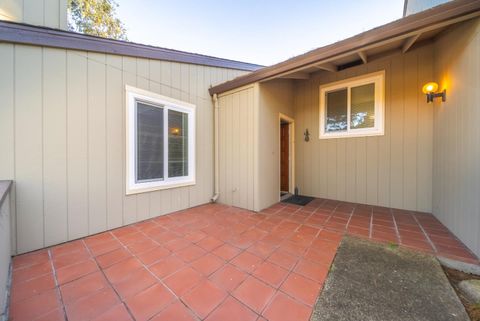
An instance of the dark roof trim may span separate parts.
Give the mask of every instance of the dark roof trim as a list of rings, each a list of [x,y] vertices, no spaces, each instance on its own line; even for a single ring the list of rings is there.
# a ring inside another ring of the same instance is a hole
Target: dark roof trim
[[[400,37],[445,22],[475,14],[480,15],[480,0],[455,0],[415,14],[410,15],[392,22],[338,42],[311,51],[272,66],[266,67],[243,76],[238,77],[230,81],[220,84],[209,89],[210,95],[222,93],[249,84],[278,76],[316,63],[334,58],[346,53],[353,52],[372,45],[383,42],[396,37]]]
[[[129,42],[98,37],[60,30],[4,21],[0,21],[0,42],[6,42],[31,45],[59,48],[89,51],[102,53],[153,59],[192,64],[249,71],[256,71],[264,66],[197,54]]]

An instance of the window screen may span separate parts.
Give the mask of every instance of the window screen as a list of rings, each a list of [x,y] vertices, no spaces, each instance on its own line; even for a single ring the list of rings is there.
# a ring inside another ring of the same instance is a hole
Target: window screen
[[[188,114],[172,110],[168,110],[168,177],[175,177],[188,176]]]
[[[346,88],[326,93],[326,117],[325,128],[326,132],[345,131],[347,128],[347,96],[348,92]]]
[[[158,180],[164,178],[164,123],[163,108],[156,107],[139,102],[137,102],[136,109],[136,153],[137,157],[136,168],[136,180],[141,181]]]
[[[375,126],[375,83],[370,83],[372,84],[368,84],[351,88],[351,115],[350,128],[354,129],[365,128],[371,128]]]

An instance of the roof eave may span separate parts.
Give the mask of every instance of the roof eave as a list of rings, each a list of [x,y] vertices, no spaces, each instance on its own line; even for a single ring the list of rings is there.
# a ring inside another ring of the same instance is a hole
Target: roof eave
[[[245,85],[274,77],[279,75],[334,58],[345,53],[358,51],[365,47],[380,43],[387,40],[403,36],[407,37],[412,34],[426,28],[448,22],[448,21],[459,22],[462,16],[464,21],[480,14],[480,1],[476,0],[456,0],[438,6],[403,18],[335,43],[322,47],[272,66],[263,68],[248,74],[210,88],[210,95],[219,94]]]

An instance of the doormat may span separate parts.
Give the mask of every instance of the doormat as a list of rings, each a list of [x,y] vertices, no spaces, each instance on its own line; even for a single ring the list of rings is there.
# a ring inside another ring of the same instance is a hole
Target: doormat
[[[282,200],[282,202],[287,203],[303,206],[307,205],[307,204],[313,200],[315,199],[312,197],[298,195],[294,195],[284,200]]]

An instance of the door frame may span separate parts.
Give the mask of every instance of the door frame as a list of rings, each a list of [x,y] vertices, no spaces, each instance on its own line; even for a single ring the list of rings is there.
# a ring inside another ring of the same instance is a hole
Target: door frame
[[[288,123],[289,133],[289,193],[294,194],[295,184],[295,123],[294,119],[284,114],[279,113],[278,124],[278,131],[277,135],[278,139],[278,150],[279,154],[278,163],[279,167],[278,176],[279,181],[278,188],[279,201],[280,200],[281,180],[281,127],[281,121],[284,121]]]

